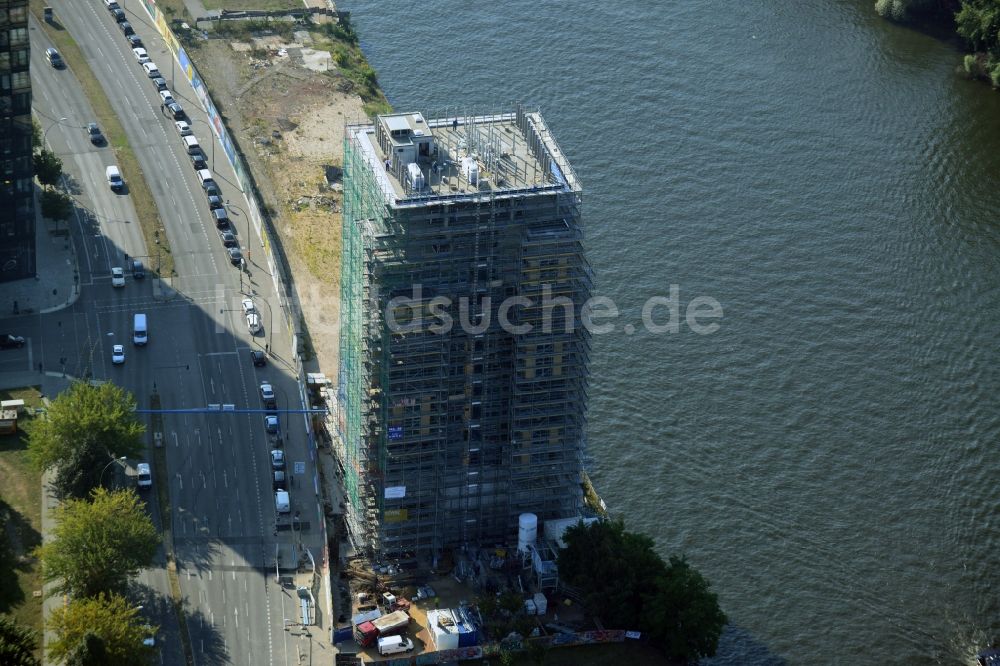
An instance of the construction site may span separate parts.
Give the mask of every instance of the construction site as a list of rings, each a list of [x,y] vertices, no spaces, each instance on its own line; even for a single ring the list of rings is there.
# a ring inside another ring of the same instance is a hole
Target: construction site
[[[521,515],[529,513],[542,520],[580,518],[584,505],[582,488],[589,337],[579,318],[591,291],[591,273],[582,249],[581,186],[539,113],[520,108],[488,113],[446,113],[429,120],[419,113],[378,115],[372,123],[347,125],[344,139],[342,301],[338,390],[329,428],[344,490],[344,514],[354,552],[377,564],[432,569],[452,550],[513,543]]]

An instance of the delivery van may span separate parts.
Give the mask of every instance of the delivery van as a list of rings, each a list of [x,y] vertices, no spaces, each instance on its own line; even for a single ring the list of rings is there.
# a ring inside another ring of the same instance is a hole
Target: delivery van
[[[182,137],[186,150],[188,154],[192,154],[200,152],[200,147],[197,139],[192,135],[187,135]]]
[[[141,313],[134,314],[134,322],[133,343],[137,346],[143,346],[147,344],[148,338],[147,322],[146,315]]]
[[[400,653],[408,652],[412,651],[414,646],[412,640],[398,635],[395,635],[378,638],[378,653],[383,656]]]

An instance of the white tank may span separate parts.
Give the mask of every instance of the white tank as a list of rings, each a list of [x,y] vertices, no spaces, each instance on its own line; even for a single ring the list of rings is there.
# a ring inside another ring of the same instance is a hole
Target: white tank
[[[534,546],[537,538],[537,524],[538,522],[536,514],[530,513],[524,513],[519,515],[518,551],[523,552],[528,550],[528,546]]]

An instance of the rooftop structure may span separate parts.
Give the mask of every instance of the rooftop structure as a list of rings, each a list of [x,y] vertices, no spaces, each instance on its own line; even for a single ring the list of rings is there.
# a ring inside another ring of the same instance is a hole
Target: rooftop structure
[[[337,453],[344,472],[348,524],[360,549],[382,559],[434,558],[450,547],[509,542],[517,536],[519,514],[531,511],[543,520],[580,514],[589,339],[579,317],[591,290],[590,271],[583,254],[580,216],[581,186],[539,113],[517,108],[514,112],[471,115],[446,114],[431,120],[418,113],[382,115],[371,124],[347,126],[345,138],[341,356]]]

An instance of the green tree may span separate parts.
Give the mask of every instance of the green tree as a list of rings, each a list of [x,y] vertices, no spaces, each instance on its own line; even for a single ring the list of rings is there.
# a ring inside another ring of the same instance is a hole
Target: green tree
[[[707,581],[682,558],[670,558],[669,567],[655,551],[653,542],[647,535],[626,532],[623,521],[597,521],[589,525],[579,524],[568,529],[563,537],[566,545],[558,554],[560,578],[580,591],[585,605],[593,612],[600,613],[606,624],[613,622],[616,628],[640,630],[665,650],[669,659],[690,660],[714,655],[726,620]]]
[[[59,183],[63,170],[62,160],[54,153],[46,148],[42,148],[34,157],[34,171],[40,183],[47,189]]]
[[[66,666],[102,666],[108,663],[109,658],[104,640],[96,634],[92,633],[87,633],[80,641],[78,645],[66,661]]]
[[[727,618],[719,607],[717,595],[711,591],[708,581],[683,558],[671,557],[665,573],[657,578],[643,600],[644,616],[641,629],[651,634],[656,642],[662,645],[670,658],[686,662],[694,662],[700,658],[715,655]]]
[[[57,582],[57,591],[79,597],[91,597],[104,592],[122,592],[129,578],[151,562],[159,542],[157,531],[136,494],[132,489],[110,492],[98,487],[93,493],[91,502],[76,499],[68,500],[55,511],[56,524],[52,532],[52,539],[38,549],[44,580]]]
[[[117,473],[115,459],[109,456],[104,446],[93,437],[84,436],[77,441],[76,446],[64,459],[55,465],[55,472],[51,484],[55,495],[60,499],[85,499],[90,497],[92,491],[99,486],[113,488]]]
[[[36,638],[33,631],[16,623],[12,618],[0,614],[0,664],[7,666],[41,666],[34,653],[36,648]]]
[[[41,212],[44,217],[54,220],[65,220],[69,218],[73,209],[73,199],[63,192],[47,189],[42,191],[40,198]]]
[[[44,419],[33,419],[27,426],[29,456],[38,469],[43,470],[58,466],[60,462],[71,458],[73,452],[92,440],[102,447],[108,454],[105,460],[122,456],[137,457],[144,451],[142,436],[145,428],[137,419],[134,412],[136,403],[133,396],[125,390],[110,383],[94,386],[78,381],[53,400]]]
[[[33,151],[37,151],[42,145],[43,136],[41,124],[36,120],[38,119],[32,118],[32,147]]]
[[[961,8],[955,16],[956,30],[969,44],[973,50],[995,52],[998,44],[1000,24],[1000,3],[996,0],[962,0]]]
[[[57,636],[50,646],[49,656],[53,664],[65,660],[90,658],[96,654],[93,650],[103,649],[106,657],[104,663],[119,666],[138,666],[151,663],[152,649],[142,643],[151,633],[151,628],[144,626],[138,612],[123,596],[102,594],[94,598],[76,598],[67,605],[56,608],[49,618],[48,627]],[[89,663],[78,661],[74,663]]]

